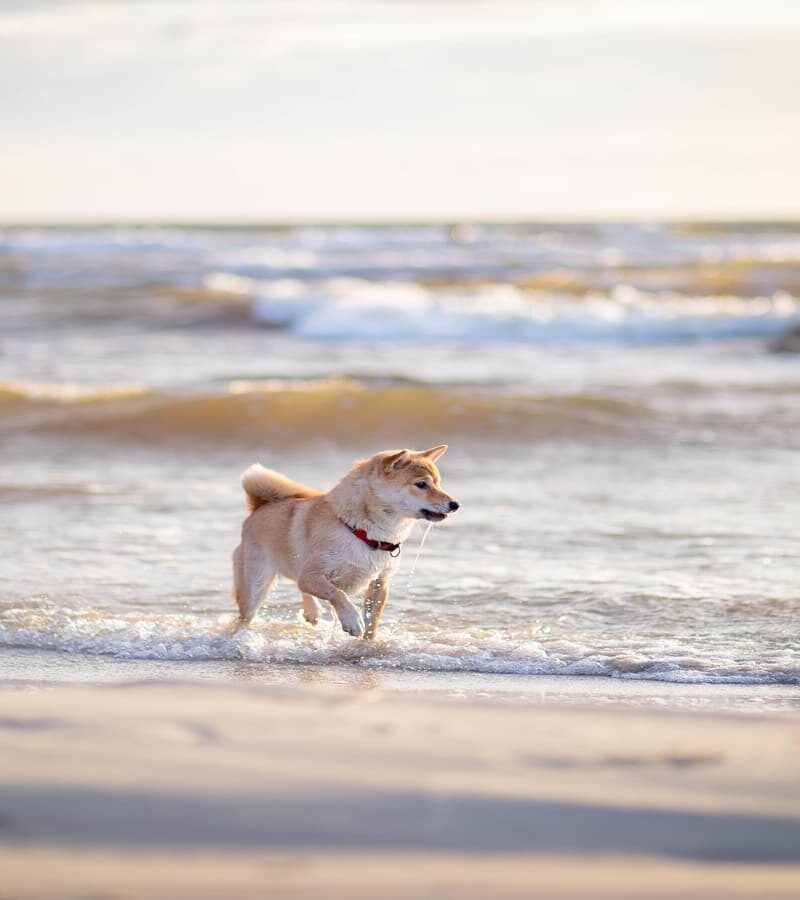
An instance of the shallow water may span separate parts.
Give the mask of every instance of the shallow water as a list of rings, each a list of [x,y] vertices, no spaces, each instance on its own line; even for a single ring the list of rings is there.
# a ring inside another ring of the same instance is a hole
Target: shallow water
[[[402,673],[471,673],[514,676],[581,675],[691,684],[800,685],[797,500],[800,495],[800,365],[796,357],[768,352],[768,340],[800,320],[800,231],[773,226],[694,229],[672,226],[418,228],[6,230],[0,240],[2,339],[0,346],[0,645],[23,652],[25,674],[53,666],[52,654],[77,671],[90,659],[154,661],[183,677],[187,661],[202,673],[225,665],[326,667]],[[452,447],[441,463],[444,484],[462,503],[462,511],[431,533],[409,586],[409,575],[422,527],[403,553],[380,641],[373,646],[348,639],[330,620],[313,629],[301,620],[295,587],[280,585],[249,632],[232,633],[228,562],[244,511],[237,475],[255,459],[322,488],[334,484],[355,457],[389,446],[429,446],[444,441]]]

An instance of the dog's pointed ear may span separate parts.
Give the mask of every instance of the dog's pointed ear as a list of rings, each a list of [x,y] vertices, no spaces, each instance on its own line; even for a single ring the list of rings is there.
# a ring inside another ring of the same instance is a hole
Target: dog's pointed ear
[[[409,450],[401,450],[392,452],[382,460],[384,471],[387,472],[395,471],[407,462],[410,456]]]
[[[441,444],[424,451],[417,454],[428,459],[432,462],[436,462],[448,449],[448,444]]]

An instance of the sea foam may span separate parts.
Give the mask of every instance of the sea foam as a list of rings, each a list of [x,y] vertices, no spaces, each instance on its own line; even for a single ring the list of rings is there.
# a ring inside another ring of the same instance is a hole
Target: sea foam
[[[237,280],[238,291],[251,291],[253,319],[263,324],[286,329],[296,337],[314,340],[404,341],[425,342],[521,342],[540,343],[623,342],[642,343],[746,337],[763,337],[779,334],[800,320],[800,302],[784,293],[758,298],[727,296],[688,297],[668,293],[656,294],[626,287],[577,299],[527,291],[511,285],[491,285],[468,291],[434,290],[415,283],[376,284],[354,279],[337,279],[310,286],[300,281],[284,280],[273,283]],[[223,279],[219,274],[209,283],[218,285]]]
[[[447,633],[424,623],[387,626],[376,643],[352,640],[342,633],[336,622],[328,617],[315,629],[299,620],[258,620],[248,628],[237,628],[233,615],[125,613],[110,613],[61,608],[51,601],[42,599],[6,609],[0,616],[0,646],[28,648],[113,657],[120,660],[203,661],[237,660],[274,665],[319,665],[346,664],[358,667],[416,672],[448,672],[493,674],[597,676],[691,684],[800,684],[800,662],[789,652],[743,659],[669,640],[594,642],[519,633],[474,627]]]

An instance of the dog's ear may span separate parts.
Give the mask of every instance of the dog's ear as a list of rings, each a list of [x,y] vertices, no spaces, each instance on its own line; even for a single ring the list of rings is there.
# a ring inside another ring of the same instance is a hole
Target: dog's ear
[[[448,444],[442,444],[421,452],[418,455],[426,458],[433,462],[437,461],[448,449]]]
[[[382,460],[384,471],[388,473],[397,470],[409,460],[410,452],[404,449],[404,450],[395,451],[391,452],[386,456]]]

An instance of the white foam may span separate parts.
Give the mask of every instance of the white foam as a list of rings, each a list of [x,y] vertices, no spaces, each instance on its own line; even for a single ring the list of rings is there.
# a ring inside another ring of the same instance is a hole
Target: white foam
[[[332,279],[310,288],[299,281],[250,282],[254,318],[262,323],[284,327],[297,337],[320,340],[381,340],[489,342],[496,341],[559,343],[594,341],[649,342],[771,336],[800,321],[800,301],[785,293],[750,299],[735,297],[689,297],[666,293],[654,294],[627,287],[577,300],[557,295],[527,292],[510,285],[491,285],[470,291],[432,290],[415,283],[373,283],[356,279]]]
[[[382,630],[382,639],[374,644],[350,639],[329,619],[315,629],[300,621],[257,621],[247,629],[235,629],[233,615],[99,613],[61,608],[51,601],[27,601],[23,605],[5,610],[0,618],[0,645],[107,656],[125,660],[197,661],[240,660],[270,664],[328,665],[346,663],[363,667],[421,672],[450,672],[529,675],[586,675],[680,683],[737,684],[800,684],[800,661],[792,653],[761,654],[743,660],[721,650],[712,651],[665,640],[636,644],[624,641],[588,644],[578,639],[550,638],[545,633],[519,640],[519,633],[474,627],[448,634],[429,624],[395,626]]]
[[[156,285],[192,288],[201,283],[211,290],[252,299],[254,320],[305,338],[328,340],[567,343],[592,341],[649,342],[772,336],[800,320],[800,300],[780,292],[800,258],[800,235],[767,227],[695,234],[660,226],[611,225],[588,228],[555,225],[546,229],[505,226],[478,226],[453,230],[432,225],[384,227],[314,227],[264,231],[162,228],[0,229],[0,248],[23,273],[26,289],[113,291],[118,288],[148,291]],[[689,296],[699,264],[734,264],[734,283],[740,279],[747,297]],[[559,277],[597,286],[597,293],[579,298],[557,292]],[[549,284],[557,290],[525,291],[512,283]],[[613,287],[630,278],[647,290]],[[429,287],[438,281],[467,284],[463,288]]]

